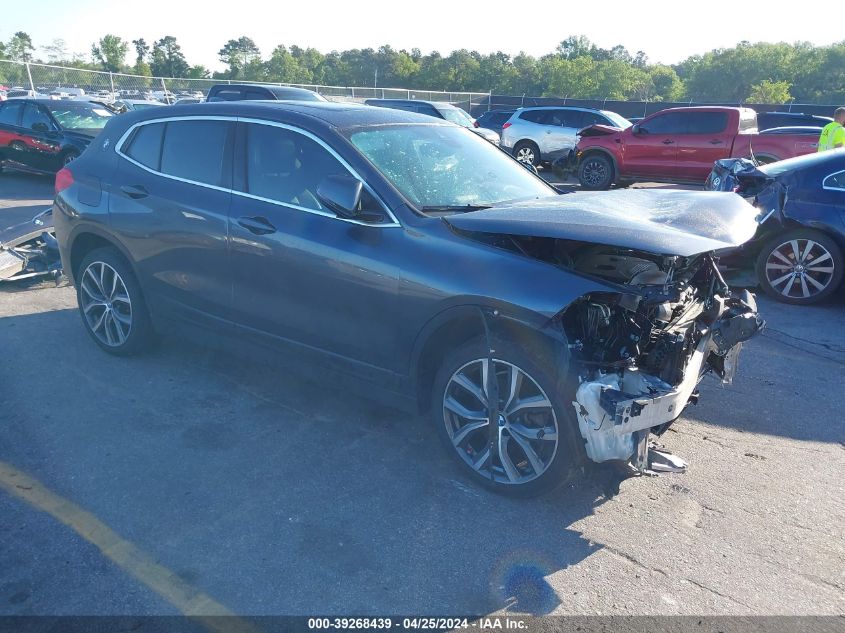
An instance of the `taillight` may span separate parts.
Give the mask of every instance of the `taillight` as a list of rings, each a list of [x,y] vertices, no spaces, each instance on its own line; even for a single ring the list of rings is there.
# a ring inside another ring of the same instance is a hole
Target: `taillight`
[[[512,125],[512,123],[508,122],[507,122],[503,124],[502,128],[503,130],[506,129]]]
[[[69,168],[63,168],[56,174],[55,181],[55,193],[57,194],[71,186],[74,182],[74,178],[72,173]]]

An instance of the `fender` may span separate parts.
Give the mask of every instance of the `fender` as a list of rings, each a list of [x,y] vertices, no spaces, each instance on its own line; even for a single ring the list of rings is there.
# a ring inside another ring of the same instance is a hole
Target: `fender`
[[[111,233],[94,223],[82,223],[73,227],[67,238],[68,250],[67,248],[68,258],[73,251],[73,248],[79,238],[83,235],[89,234],[94,235],[109,243],[119,250],[129,264],[137,280],[142,284],[135,262],[126,246]],[[74,272],[71,268],[69,260],[65,266],[65,273],[73,285],[75,282],[73,276]]]

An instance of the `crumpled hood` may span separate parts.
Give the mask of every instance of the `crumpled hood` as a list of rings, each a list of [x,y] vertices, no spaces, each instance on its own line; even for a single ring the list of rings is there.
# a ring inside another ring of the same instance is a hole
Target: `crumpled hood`
[[[455,228],[463,231],[565,239],[627,248],[663,255],[691,256],[700,253],[739,246],[753,237],[757,228],[758,210],[735,193],[630,189],[603,192],[580,192],[521,202],[508,203],[487,209],[449,216],[444,220]]]

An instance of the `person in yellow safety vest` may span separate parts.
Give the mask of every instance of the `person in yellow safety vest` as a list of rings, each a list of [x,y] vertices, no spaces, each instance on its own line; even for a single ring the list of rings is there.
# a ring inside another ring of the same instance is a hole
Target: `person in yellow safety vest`
[[[824,126],[820,135],[818,143],[818,152],[845,147],[845,127],[842,126],[845,124],[845,107],[838,107],[834,113],[834,121]]]

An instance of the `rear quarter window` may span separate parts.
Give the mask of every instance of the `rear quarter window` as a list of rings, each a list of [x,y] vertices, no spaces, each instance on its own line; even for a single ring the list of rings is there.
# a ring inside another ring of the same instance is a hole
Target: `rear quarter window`
[[[539,124],[546,124],[548,117],[548,112],[543,110],[532,110],[523,112],[519,116],[519,118],[526,121]]]
[[[160,165],[161,149],[161,145],[165,123],[152,124],[142,125],[135,130],[129,140],[127,146],[123,148],[123,152],[129,157],[141,164],[158,172]]]

